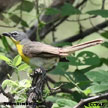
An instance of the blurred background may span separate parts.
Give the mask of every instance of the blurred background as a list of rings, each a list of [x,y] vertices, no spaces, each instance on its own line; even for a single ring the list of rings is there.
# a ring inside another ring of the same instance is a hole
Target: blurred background
[[[67,58],[69,60],[69,64],[64,62],[58,65],[57,68],[48,73],[48,76],[53,79],[58,83],[53,84],[49,81],[52,87],[60,86],[61,83],[64,83],[64,87],[66,87],[70,89],[78,92],[79,93],[74,92],[79,96],[79,100],[74,96],[71,98],[67,96],[71,101],[78,102],[82,98],[96,95],[100,93],[106,92],[108,89],[107,85],[107,81],[105,76],[107,71],[108,74],[108,20],[107,22],[108,16],[108,1],[106,0],[50,0],[0,0],[0,35],[5,32],[18,31],[24,31],[32,41],[39,41],[56,46],[61,46],[59,47],[70,45],[74,45],[92,40],[97,39],[103,39],[105,42],[101,45],[99,45],[81,50],[72,55],[71,54],[71,59]],[[6,62],[6,59],[1,57],[6,57],[14,62],[17,55],[16,47],[10,39],[0,37],[0,44],[0,58],[0,82],[3,86],[3,81],[8,78],[14,81],[16,81],[19,73],[20,80],[29,79],[30,81],[29,73],[31,72],[31,68],[27,65],[21,70],[18,70],[18,74],[16,74],[15,70],[12,65]],[[81,53],[83,53],[82,55],[87,54],[89,60],[82,57]],[[26,64],[21,60],[21,63],[20,63],[15,67]],[[81,63],[80,59],[85,61],[85,65]],[[0,95],[0,101],[4,101],[2,97]],[[93,75],[101,80],[98,80],[91,75]],[[58,71],[62,71],[65,73],[62,74]],[[63,94],[58,97],[65,97]],[[80,60],[77,64],[75,60]],[[94,74],[90,75],[91,70]],[[72,81],[72,87],[69,85]],[[93,55],[97,56],[93,59]],[[71,75],[67,75],[67,73],[71,73]],[[101,76],[105,80],[102,81]],[[84,73],[79,72],[84,70]],[[11,84],[11,89],[14,88]],[[86,76],[87,79],[82,78]],[[18,56],[16,60],[19,60]],[[75,71],[77,73],[74,75]],[[99,83],[101,85],[98,85],[98,81]],[[94,88],[98,88],[97,90]],[[106,89],[99,89],[104,88]],[[97,72],[97,74],[94,73]]]

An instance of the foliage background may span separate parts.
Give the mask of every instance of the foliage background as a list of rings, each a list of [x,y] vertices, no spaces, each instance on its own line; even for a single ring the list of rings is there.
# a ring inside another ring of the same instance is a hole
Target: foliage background
[[[79,102],[82,98],[86,98],[92,96],[94,96],[98,94],[107,92],[108,88],[107,80],[108,72],[108,41],[107,43],[108,35],[108,28],[96,28],[96,25],[101,23],[107,21],[108,13],[108,4],[106,0],[103,5],[104,0],[87,0],[84,5],[79,8],[79,10],[74,8],[77,4],[83,1],[79,0],[75,0],[74,7],[69,4],[64,4],[61,10],[52,8],[47,9],[45,8],[50,6],[52,2],[51,0],[40,0],[37,9],[36,5],[36,1],[32,0],[24,0],[19,2],[11,7],[6,9],[5,11],[1,11],[0,19],[0,34],[11,31],[18,30],[27,31],[28,35],[30,33],[30,29],[36,22],[36,20],[40,21],[37,32],[35,33],[37,40],[46,43],[59,46],[72,45],[88,41],[89,40],[93,40],[98,38],[102,38],[106,41],[101,45],[100,45],[82,50],[75,53],[69,57],[68,56],[69,63],[61,62],[58,65],[55,69],[48,73],[51,79],[55,79],[54,83],[49,82],[52,88],[60,86],[60,93],[58,92],[54,95],[50,95],[50,92],[47,87],[45,88],[44,99],[48,101],[52,100],[53,104],[53,108],[70,108]],[[18,98],[15,98],[17,102],[25,102],[27,97],[26,92],[30,86],[31,82],[31,79],[29,75],[31,69],[28,65],[24,63],[19,55],[16,56],[16,51],[15,47],[11,41],[7,38],[2,38],[0,41],[0,54],[1,64],[3,64],[2,60],[6,62],[12,69],[13,74],[8,75],[11,73],[10,69],[7,75],[9,79],[2,81],[6,76],[1,80],[2,88],[6,88],[8,84],[8,90]],[[70,17],[58,26],[57,26],[56,30],[52,31],[46,35],[44,39],[41,39],[40,29],[45,26],[45,22],[38,20],[44,10],[47,10],[46,14],[52,15],[52,20],[58,13],[61,14],[60,18],[64,17],[69,15]],[[94,33],[86,36],[85,38],[71,42],[66,43],[64,42],[61,44],[60,40],[63,40],[67,38],[76,34],[82,35],[83,31],[94,27],[94,29],[99,29],[98,32],[94,32]],[[2,75],[4,70],[2,69],[0,73],[2,77]],[[67,92],[64,92],[62,88],[66,88]],[[0,101],[2,101],[3,97],[0,97]],[[68,90],[72,90],[70,94]],[[86,20],[80,20],[86,18]],[[67,21],[71,19],[73,21]],[[8,43],[9,45],[11,47],[8,47]]]

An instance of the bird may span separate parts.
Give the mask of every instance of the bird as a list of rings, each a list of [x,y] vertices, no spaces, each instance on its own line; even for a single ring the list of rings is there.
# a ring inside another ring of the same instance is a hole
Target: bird
[[[2,36],[6,36],[8,37],[12,40],[16,47],[19,54],[22,58],[24,62],[28,64],[32,67],[39,68],[41,67],[45,69],[46,70],[47,70],[57,65],[60,59],[61,58],[65,58],[71,54],[77,51],[88,47],[95,46],[95,45],[103,43],[103,39],[98,39],[90,41],[76,45],[63,47],[57,47],[43,43],[42,42],[32,41],[28,38],[27,34],[21,31],[15,31],[11,32],[6,32],[2,34]]]

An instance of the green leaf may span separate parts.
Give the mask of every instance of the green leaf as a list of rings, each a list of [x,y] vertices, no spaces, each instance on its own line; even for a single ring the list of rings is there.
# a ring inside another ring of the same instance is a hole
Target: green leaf
[[[81,12],[70,4],[71,3],[65,3],[63,7],[61,9],[61,15],[64,16],[73,15],[77,14],[81,14]]]
[[[21,23],[21,25],[25,27],[29,27],[29,26],[26,21],[25,21],[20,17],[14,14],[13,15],[12,13],[10,18],[13,22],[19,24],[17,23]]]
[[[108,71],[101,70],[99,71],[90,71],[85,73],[85,74],[88,78],[89,79],[94,82],[106,82],[107,81],[108,83]]]
[[[6,53],[6,49],[5,49],[2,47],[0,47],[0,52]]]
[[[24,79],[25,80],[21,80],[19,83],[19,87],[28,88],[32,85],[31,84],[30,80]]]
[[[77,103],[77,102],[67,99],[57,99],[56,103],[59,105],[59,108],[65,107],[64,108],[68,107],[69,108],[73,108]]]
[[[83,60],[78,59],[81,61],[82,65],[83,63],[87,65],[96,65],[100,63],[100,59],[99,58],[95,53],[88,51],[84,51],[80,53],[77,55],[77,58],[79,58],[83,57]]]
[[[102,36],[107,39],[108,39],[108,31],[104,31],[106,32],[101,33],[101,37]]]
[[[34,7],[34,3],[26,0],[24,0],[23,3],[22,3],[19,5],[18,6],[15,10],[20,10],[28,12],[32,11],[32,10]]]
[[[6,37],[2,36],[1,40],[2,38],[2,42],[7,52],[8,51],[10,50],[8,44]]]
[[[89,89],[87,89],[83,91],[85,95],[89,95],[91,92],[91,90]]]
[[[17,83],[14,81],[7,79],[3,81],[2,86],[3,90],[6,86],[18,87],[18,83]]]
[[[26,21],[22,20],[21,21],[21,25],[25,27],[29,27],[29,26]]]
[[[59,98],[55,96],[50,95],[52,96],[48,96],[46,99],[47,101],[56,102],[56,100]]]
[[[92,91],[93,95],[94,93],[98,93],[103,92],[108,90],[108,82],[103,82],[105,83],[95,84],[94,84],[88,88]]]
[[[21,20],[22,19],[18,16],[14,14],[11,14],[10,19],[14,22],[18,24]]]
[[[101,60],[104,64],[108,66],[108,58],[101,58]]]
[[[14,66],[18,66],[20,63],[21,65],[22,59],[20,55],[17,55],[13,60],[13,64]]]
[[[48,15],[53,15],[60,14],[60,10],[59,10],[55,8],[47,8],[45,14]]]
[[[108,81],[108,71],[104,71],[102,70],[100,71],[93,71],[85,73],[85,74],[88,78],[89,79],[94,83],[91,84],[93,85],[88,88],[93,92],[91,93],[95,93],[102,92],[108,90],[108,83],[107,85]]]
[[[3,55],[0,55],[0,60],[2,60],[6,62],[6,63],[10,63],[11,61],[9,58]]]
[[[66,58],[70,61],[70,64],[76,66],[89,65],[96,65],[100,63],[100,59],[99,58],[95,53],[88,51],[82,51],[84,52],[80,52],[76,57],[72,56]]]
[[[108,42],[105,42],[101,44],[103,46],[107,48],[108,48]]]
[[[58,66],[55,68],[55,69],[50,72],[50,74],[58,75],[62,75],[63,76],[66,72],[63,70],[64,69]]]
[[[99,15],[105,18],[107,18],[108,16],[108,10],[94,10],[92,11],[88,11],[87,13],[91,15]]]
[[[78,14],[81,14],[81,12],[70,4],[71,3],[65,3],[61,8],[61,9],[52,8],[48,8],[46,12],[46,15],[52,15],[61,14],[62,16],[66,16]]]
[[[82,65],[78,59],[76,58],[78,57],[70,56],[66,58],[70,61],[70,63],[71,65],[78,66]]]
[[[22,65],[18,66],[17,70],[18,68],[18,71],[22,71],[30,67],[28,65],[24,63],[25,64],[20,64]]]
[[[61,62],[59,62],[55,69],[50,72],[52,74],[58,75],[62,75],[66,74],[66,70],[68,69],[69,65],[69,63]]]
[[[67,70],[69,67],[69,63],[67,62],[68,63],[64,62],[60,62],[59,61],[58,66],[64,69],[65,70]]]

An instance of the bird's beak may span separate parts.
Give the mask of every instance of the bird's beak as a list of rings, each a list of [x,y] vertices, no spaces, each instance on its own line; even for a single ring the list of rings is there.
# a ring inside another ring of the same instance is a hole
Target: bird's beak
[[[4,36],[11,37],[11,33],[3,33],[2,36]]]
[[[18,43],[13,37],[11,33],[3,33],[2,36],[6,36],[9,37],[16,45]]]

